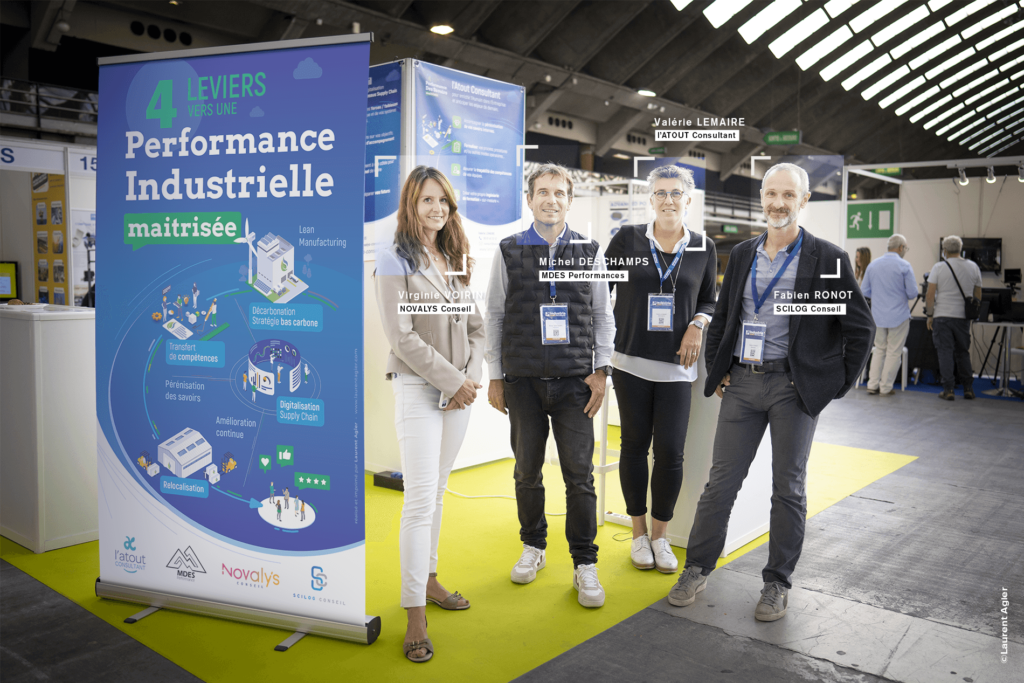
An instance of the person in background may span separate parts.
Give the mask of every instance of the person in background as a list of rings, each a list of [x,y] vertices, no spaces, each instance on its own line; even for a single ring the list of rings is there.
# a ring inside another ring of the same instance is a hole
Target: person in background
[[[965,309],[965,298],[972,296],[980,301],[982,294],[982,281],[980,269],[976,263],[961,257],[962,241],[958,236],[948,236],[941,242],[945,258],[933,266],[928,275],[928,287],[926,293],[926,305],[927,327],[932,333],[934,345],[938,356],[943,388],[939,395],[940,399],[952,401],[957,378],[963,387],[964,398],[969,400],[975,398],[970,350],[971,321],[967,319]],[[958,379],[954,370],[954,364],[959,374]]]
[[[515,456],[515,489],[523,552],[509,575],[514,583],[530,584],[545,565],[547,527],[542,470],[549,431],[553,431],[566,492],[565,532],[574,566],[573,586],[583,607],[602,607],[606,594],[597,576],[596,503],[593,472],[594,438],[593,418],[603,404],[615,330],[608,287],[601,281],[541,280],[542,271],[605,271],[604,257],[597,242],[571,230],[565,221],[573,196],[573,181],[567,169],[554,164],[543,164],[528,177],[528,203],[534,218],[528,230],[504,238],[497,248],[487,292],[487,358],[490,380],[488,402],[511,420],[511,446]]]
[[[861,285],[868,266],[871,262],[871,250],[867,247],[859,247],[855,253],[855,266],[854,273],[858,285]]]
[[[428,601],[448,610],[467,610],[471,604],[458,593],[449,593],[437,580],[437,553],[442,517],[443,497],[450,472],[465,437],[472,405],[481,386],[485,336],[482,317],[475,307],[473,313],[444,315],[398,312],[401,303],[469,303],[473,258],[468,258],[469,246],[451,184],[440,170],[422,165],[413,169],[401,190],[395,243],[379,255],[375,283],[379,312],[390,348],[385,377],[392,382],[395,399],[395,422],[400,449],[404,487],[404,497],[399,541],[402,576],[401,606],[407,610],[408,623],[403,649],[408,660],[424,663],[433,657],[433,643],[427,635],[425,609]]]
[[[691,171],[672,165],[657,167],[648,177],[654,220],[646,225],[623,226],[611,240],[606,253],[608,269],[628,271],[628,281],[609,283],[618,290],[614,310],[616,327],[613,380],[621,419],[621,451],[619,475],[627,512],[632,519],[631,563],[638,569],[656,569],[663,573],[676,573],[678,565],[666,535],[682,483],[684,450],[691,402],[691,383],[698,378],[697,364],[705,326],[710,323],[715,306],[717,255],[714,243],[687,229],[684,218],[695,186]],[[648,479],[650,483],[652,528],[649,533],[646,522]],[[648,475],[648,456],[653,436],[654,470]]]
[[[768,559],[762,573],[764,585],[753,615],[757,621],[774,621],[786,616],[792,574],[802,551],[806,519],[807,463],[819,413],[834,399],[844,397],[862,372],[875,330],[868,306],[856,283],[847,253],[799,226],[798,216],[811,197],[807,172],[794,164],[782,163],[771,167],[762,178],[761,201],[768,228],[766,233],[737,245],[731,254],[715,314],[707,335],[705,395],[722,397],[709,480],[699,500],[687,547],[685,569],[667,597],[670,604],[679,607],[692,604],[716,566],[725,544],[731,510],[767,427],[771,426],[772,486]],[[844,314],[786,315],[775,313],[773,303],[835,301],[840,293],[851,292]],[[839,261],[839,278],[821,277],[835,270]]]
[[[871,309],[876,328],[873,351],[869,369],[867,391],[869,395],[895,396],[893,384],[902,359],[902,349],[909,333],[910,321],[908,301],[918,296],[913,267],[904,259],[909,247],[904,236],[896,234],[888,239],[888,251],[867,267],[861,285],[863,296],[871,300]]]

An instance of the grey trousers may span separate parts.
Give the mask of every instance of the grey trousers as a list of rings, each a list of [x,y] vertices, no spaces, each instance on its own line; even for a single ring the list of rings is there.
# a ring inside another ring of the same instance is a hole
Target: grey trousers
[[[765,428],[770,426],[773,480],[770,519],[769,558],[761,576],[765,582],[777,581],[791,588],[790,578],[801,553],[806,521],[806,476],[808,456],[817,421],[799,408],[797,392],[786,373],[755,374],[740,365],[732,365],[730,386],[726,387],[719,415],[709,482],[701,495],[687,547],[686,567],[698,566],[706,576],[715,568],[724,547],[731,510],[764,434]]]

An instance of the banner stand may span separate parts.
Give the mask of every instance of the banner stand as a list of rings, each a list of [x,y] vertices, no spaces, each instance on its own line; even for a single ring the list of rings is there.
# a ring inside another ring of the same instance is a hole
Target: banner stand
[[[97,597],[145,605],[156,609],[168,609],[293,631],[297,634],[308,635],[312,634],[369,645],[374,643],[380,634],[381,618],[367,616],[365,624],[361,626],[227,604],[106,583],[97,578],[95,584],[95,593]],[[278,651],[284,651],[300,639],[293,635],[280,645],[274,648]],[[131,617],[125,623],[133,623],[153,613],[146,610],[147,614]]]

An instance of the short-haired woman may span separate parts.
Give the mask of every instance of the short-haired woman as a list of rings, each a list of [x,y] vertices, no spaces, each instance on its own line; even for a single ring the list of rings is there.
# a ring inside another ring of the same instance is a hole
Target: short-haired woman
[[[675,166],[661,166],[648,177],[654,220],[646,225],[623,226],[611,240],[607,249],[608,269],[629,271],[628,281],[611,283],[618,288],[614,309],[616,327],[613,382],[621,420],[620,482],[633,529],[631,561],[637,569],[656,569],[664,573],[675,573],[678,564],[667,539],[667,523],[672,519],[683,476],[683,457],[690,410],[691,384],[696,379],[703,332],[715,309],[717,262],[715,243],[686,228],[685,216],[695,186],[691,171]],[[647,529],[648,453],[653,439],[654,466],[650,478],[652,530]]]
[[[395,399],[395,422],[400,449],[404,487],[404,500],[399,541],[402,575],[402,606],[407,609],[408,625],[404,645],[405,657],[417,663],[431,659],[434,645],[427,636],[425,610],[427,600],[447,610],[467,610],[471,604],[457,593],[450,593],[436,580],[437,554],[445,486],[467,430],[471,406],[480,387],[485,334],[480,313],[437,315],[398,312],[400,304],[412,302],[433,303],[469,303],[473,259],[468,257],[469,247],[450,182],[440,170],[420,165],[411,172],[401,192],[395,243],[380,255],[375,278],[378,307],[386,336],[391,346],[385,375],[392,382]]]

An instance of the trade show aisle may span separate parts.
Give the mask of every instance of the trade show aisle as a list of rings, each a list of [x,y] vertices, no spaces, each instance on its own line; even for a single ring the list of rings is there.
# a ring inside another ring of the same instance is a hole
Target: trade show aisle
[[[377,643],[368,647],[309,636],[287,653],[275,653],[272,648],[289,634],[262,627],[171,612],[160,612],[128,627],[122,620],[140,610],[139,606],[96,599],[92,587],[98,571],[97,543],[88,543],[36,556],[4,539],[0,556],[197,677],[207,681],[288,680],[299,674],[304,680],[324,680],[342,674],[358,680],[444,680],[505,681],[532,670],[622,621],[663,597],[674,582],[674,576],[634,570],[629,562],[627,543],[612,539],[616,533],[628,538],[625,528],[610,524],[599,529],[601,579],[609,596],[606,605],[597,611],[579,607],[571,581],[571,565],[560,517],[551,517],[548,562],[535,583],[524,587],[512,584],[507,576],[520,551],[514,501],[502,499],[466,499],[447,495],[439,578],[450,590],[459,590],[473,602],[468,612],[446,612],[429,608],[430,633],[437,650],[435,661],[425,666],[413,666],[401,656],[405,616],[398,604],[399,585],[398,542],[401,494],[372,487],[367,479],[367,609],[382,618],[383,631]],[[912,461],[913,457],[815,443],[809,473],[809,515],[814,515]],[[449,488],[467,495],[513,494],[512,461],[505,460],[453,473]],[[558,468],[548,467],[545,472],[549,487],[549,513],[565,511]],[[720,564],[731,562],[767,541],[765,534]],[[677,547],[676,554],[682,560],[685,552]]]

